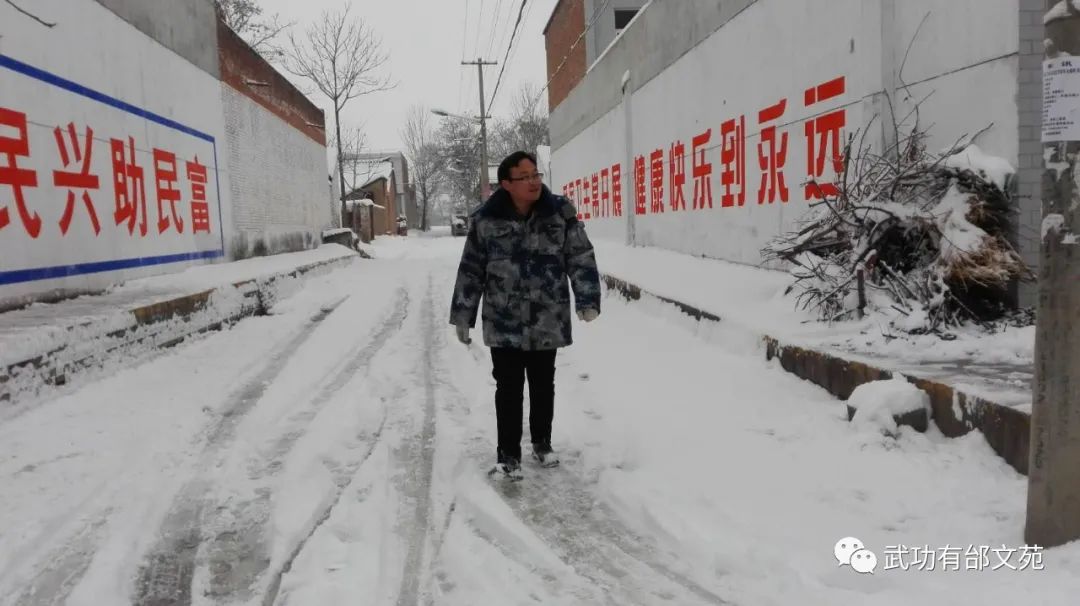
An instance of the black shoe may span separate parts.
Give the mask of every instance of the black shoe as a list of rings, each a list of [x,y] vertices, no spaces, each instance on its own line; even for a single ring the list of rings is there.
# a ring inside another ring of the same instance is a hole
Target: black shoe
[[[499,473],[512,480],[519,480],[523,479],[523,475],[519,458],[505,454],[503,451],[499,450],[497,456],[497,463],[489,473],[489,476]]]
[[[558,456],[553,450],[549,442],[533,443],[533,457],[539,462],[542,467],[553,467],[559,465],[560,462]]]

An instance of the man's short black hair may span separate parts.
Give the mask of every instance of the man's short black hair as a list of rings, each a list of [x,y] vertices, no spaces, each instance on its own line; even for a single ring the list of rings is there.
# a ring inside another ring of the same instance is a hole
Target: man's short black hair
[[[516,151],[503,159],[498,168],[497,177],[500,182],[511,179],[511,169],[518,166],[524,160],[528,160],[537,166],[537,159],[535,155],[525,151]]]

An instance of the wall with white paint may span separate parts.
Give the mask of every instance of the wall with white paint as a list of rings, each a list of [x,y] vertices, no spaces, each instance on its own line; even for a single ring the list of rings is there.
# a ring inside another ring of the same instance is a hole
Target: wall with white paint
[[[33,7],[38,14],[65,25],[49,29],[6,14],[0,24],[0,166],[20,168],[0,179],[0,304],[53,291],[75,292],[101,289],[120,280],[178,269],[225,255],[223,211],[228,205],[228,192],[220,187],[224,129],[219,82],[215,77],[150,38],[101,5],[89,0],[44,0]]]
[[[848,137],[866,134],[868,143],[888,142],[893,107],[898,119],[907,115],[918,100],[920,124],[928,128],[930,149],[944,149],[962,136],[986,129],[976,142],[983,150],[1018,165],[1017,48],[1018,8],[1015,0],[937,2],[933,0],[840,0],[824,3],[807,0],[756,0],[725,9],[721,5],[654,0],[552,115],[552,184],[577,202],[592,235],[625,240],[631,211],[636,207],[635,163],[644,161],[644,204],[633,217],[636,243],[751,264],[761,264],[761,250],[772,238],[795,227],[815,196],[803,186],[810,174],[823,183],[837,178],[831,160]],[[622,172],[622,214],[614,216],[614,184],[604,196],[604,167]],[[620,75],[630,72],[630,133],[623,114]],[[784,186],[768,187],[773,163]],[[686,176],[681,188],[673,178],[673,165]],[[626,157],[626,136],[632,137],[632,158]],[[680,188],[686,209],[673,204]],[[671,32],[684,32],[684,49]],[[593,175],[598,180],[597,195],[592,194]],[[672,154],[680,143],[685,154]],[[695,181],[700,200],[695,209]]]

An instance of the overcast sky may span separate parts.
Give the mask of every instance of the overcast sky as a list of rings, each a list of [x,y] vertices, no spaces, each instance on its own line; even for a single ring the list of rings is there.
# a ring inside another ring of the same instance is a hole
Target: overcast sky
[[[342,126],[362,126],[367,134],[369,149],[402,149],[400,130],[409,107],[416,103],[468,115],[479,115],[479,97],[476,66],[461,66],[461,60],[474,60],[478,57],[498,61],[500,65],[485,67],[485,96],[490,100],[522,0],[351,0],[350,14],[364,19],[380,36],[390,59],[386,66],[399,85],[393,90],[360,97],[349,102],[343,113]],[[525,10],[495,102],[489,113],[497,117],[505,117],[521,84],[528,81],[540,89],[546,82],[546,63],[542,31],[557,0],[526,0]],[[298,35],[325,10],[339,10],[347,0],[259,0],[265,14],[279,14],[283,21],[296,22],[294,29]],[[326,112],[328,129],[332,127],[332,111],[329,100],[315,92],[309,97]],[[546,91],[539,105],[546,111]]]

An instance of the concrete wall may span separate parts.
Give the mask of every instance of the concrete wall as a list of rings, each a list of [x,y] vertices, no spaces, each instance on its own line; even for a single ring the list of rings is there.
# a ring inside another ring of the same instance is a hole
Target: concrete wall
[[[645,0],[585,0],[586,25],[596,19],[586,37],[588,41],[586,64],[591,66],[616,37],[615,20],[615,11],[623,9],[639,9],[645,4]],[[600,8],[604,8],[604,12],[597,17],[597,12]]]
[[[143,33],[211,75],[218,76],[218,58],[215,34],[217,18],[212,0],[94,0]],[[61,4],[52,0],[44,0],[32,4]]]
[[[336,217],[327,184],[322,112],[216,20],[211,0],[42,0],[24,8],[57,27],[45,28],[0,2],[0,148],[13,150],[22,184],[0,183],[0,308],[101,290],[128,279],[182,270],[189,265],[314,246]]]
[[[228,190],[219,189],[221,159],[226,156],[220,90],[217,78],[139,31],[101,4],[88,0],[44,0],[32,6],[38,17],[59,24],[54,28],[44,28],[0,5],[0,107],[9,111],[0,130],[0,139],[17,152],[16,163],[26,171],[19,193],[10,184],[0,184],[0,205],[11,221],[0,229],[0,308],[28,300],[102,289],[117,281],[170,271],[225,256],[223,210],[229,206]],[[214,22],[179,21],[178,29],[204,27]],[[215,54],[214,36],[205,43]]]
[[[737,2],[654,0],[551,115],[552,179],[555,189],[573,196],[596,236],[625,240],[632,217],[637,243],[752,264],[761,263],[760,249],[779,233],[794,228],[814,195],[801,185],[810,173],[827,182],[836,176],[830,161],[816,162],[824,138],[827,157],[839,152],[836,143],[869,127],[868,141],[879,144],[891,139],[891,106],[902,119],[915,101],[925,99],[919,113],[921,124],[930,128],[930,149],[946,148],[962,135],[991,127],[975,141],[983,150],[1018,165],[1020,124],[1017,101],[1019,74],[1017,0],[838,0],[825,6],[811,0],[741,0]],[[760,155],[783,148],[777,159],[785,188],[761,184],[771,174]],[[644,207],[636,211],[635,165],[643,164]],[[682,187],[673,187],[673,161],[686,176]],[[604,168],[609,180],[617,169],[623,183],[605,185]],[[629,98],[624,107],[623,74],[629,74]],[[686,208],[672,204],[679,188]],[[623,213],[614,207],[617,189],[622,199]],[[702,203],[694,207],[695,180]],[[973,15],[981,15],[979,27],[971,27]],[[834,140],[830,120],[840,124]],[[712,205],[703,195],[711,189]],[[633,154],[625,152],[629,137]]]

